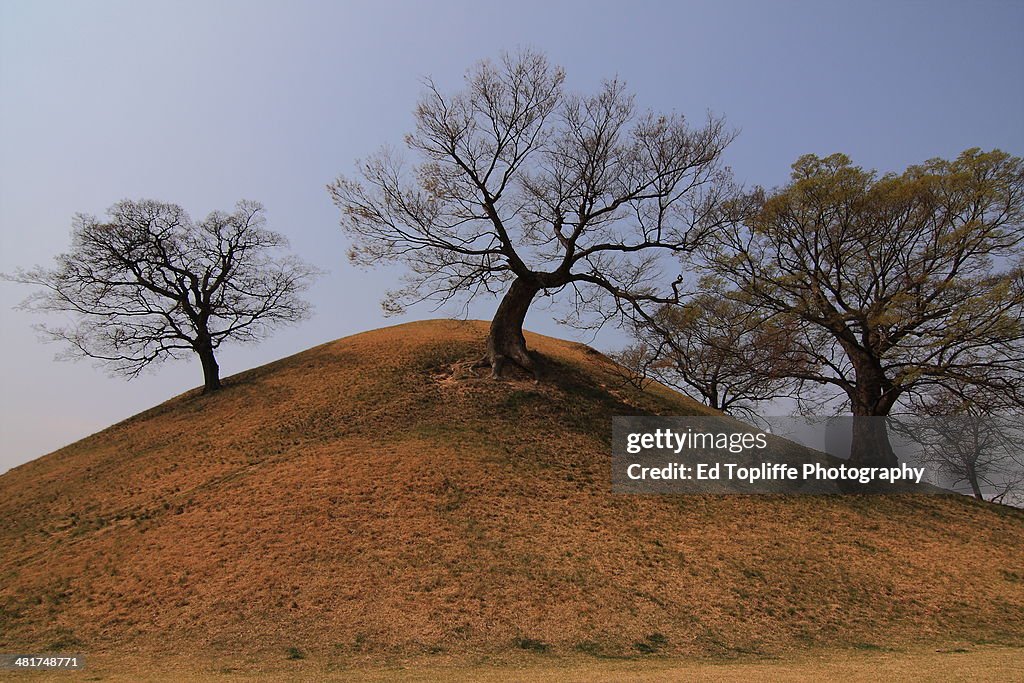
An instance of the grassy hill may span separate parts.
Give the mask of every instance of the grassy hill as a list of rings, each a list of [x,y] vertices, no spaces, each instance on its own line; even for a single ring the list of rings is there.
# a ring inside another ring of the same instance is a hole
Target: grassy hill
[[[596,657],[775,655],[816,648],[870,649],[943,643],[1024,643],[1024,513],[959,497],[902,495],[888,497],[626,496],[610,494],[610,416],[617,414],[696,414],[708,410],[659,386],[643,392],[624,385],[611,360],[580,344],[529,334],[529,344],[546,357],[547,381],[537,384],[525,378],[496,382],[476,377],[468,367],[482,352],[486,324],[433,320],[383,329],[332,342],[228,379],[225,391],[208,397],[191,392],[0,476],[0,651],[203,652],[343,662],[401,657],[481,657],[521,651]]]

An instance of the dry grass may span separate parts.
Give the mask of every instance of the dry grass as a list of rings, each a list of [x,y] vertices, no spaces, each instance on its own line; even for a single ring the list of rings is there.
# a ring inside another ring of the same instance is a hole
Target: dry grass
[[[224,392],[206,398],[192,392],[0,476],[0,650],[154,654],[196,652],[220,662],[236,656],[293,667],[370,667],[411,657],[457,667],[501,656],[582,658],[584,670],[615,677],[618,665],[647,667],[656,681],[662,657],[697,657],[721,662],[830,650],[852,659],[886,656],[873,650],[953,643],[1024,645],[1024,514],[962,498],[924,496],[860,497],[616,496],[610,494],[610,416],[616,414],[693,414],[704,409],[659,387],[643,393],[623,385],[610,361],[581,345],[533,335],[528,340],[545,358],[547,381],[487,381],[468,371],[469,361],[481,355],[485,325],[435,320],[375,331],[333,342],[229,379]],[[290,647],[304,658],[288,660]]]
[[[759,660],[732,662],[709,662],[674,658],[635,660],[598,660],[578,658],[511,658],[497,663],[441,665],[427,661],[408,660],[388,666],[340,667],[324,661],[268,662],[233,660],[226,662],[183,657],[156,662],[108,656],[90,658],[88,669],[73,676],[82,680],[139,683],[150,681],[186,681],[193,683],[244,681],[341,681],[427,683],[454,681],[465,683],[505,683],[510,680],[540,683],[675,683],[679,681],[725,682],[738,681],[840,681],[875,683],[880,680],[945,683],[949,681],[1007,681],[1024,679],[1024,651],[1016,648],[985,646],[971,649],[921,650],[895,652],[820,651],[795,653],[784,660]],[[67,681],[68,672],[19,673],[18,680]]]

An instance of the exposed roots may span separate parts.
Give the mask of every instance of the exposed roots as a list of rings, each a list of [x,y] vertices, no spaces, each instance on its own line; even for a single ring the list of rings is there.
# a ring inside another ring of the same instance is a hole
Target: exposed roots
[[[491,367],[491,379],[501,379],[510,365],[514,365],[519,367],[532,375],[535,381],[540,382],[539,365],[526,348],[525,341],[521,339],[518,343],[495,344],[492,339],[488,339],[488,353],[473,366],[478,368]]]

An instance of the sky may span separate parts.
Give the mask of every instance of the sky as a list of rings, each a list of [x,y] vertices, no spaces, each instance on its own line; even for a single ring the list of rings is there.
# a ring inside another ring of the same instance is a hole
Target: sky
[[[209,0],[196,2],[0,0],[0,272],[43,264],[68,248],[72,217],[79,212],[99,215],[120,198],[150,198],[181,204],[195,219],[247,197],[264,203],[270,227],[288,236],[295,253],[328,272],[307,295],[317,311],[310,321],[277,333],[259,346],[224,346],[219,357],[223,377],[359,331],[412,320],[456,315],[460,308],[415,307],[399,318],[384,318],[378,302],[402,269],[357,270],[345,260],[347,243],[324,185],[384,144],[400,146],[427,75],[451,92],[474,62],[525,46],[540,50],[566,69],[568,89],[587,92],[612,75],[625,79],[642,107],[700,118],[710,109],[741,132],[726,156],[740,182],[771,187],[786,182],[790,165],[800,154],[844,152],[862,166],[888,171],[976,146],[1024,155],[1024,3],[1018,0],[843,2],[801,0],[705,1],[388,2]],[[41,344],[32,325],[45,319],[13,308],[33,290],[23,285],[0,281],[0,472],[54,450],[201,384],[198,361],[173,362],[128,383],[90,365],[55,361],[56,346]],[[613,329],[594,336],[557,325],[550,312],[537,308],[527,317],[527,329],[614,349],[624,341]],[[470,315],[486,319],[497,305],[494,299],[476,301]]]

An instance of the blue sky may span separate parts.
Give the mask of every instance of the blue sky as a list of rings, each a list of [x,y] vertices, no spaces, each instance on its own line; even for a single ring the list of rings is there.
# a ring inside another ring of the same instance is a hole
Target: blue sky
[[[700,117],[710,108],[742,132],[727,154],[738,178],[747,184],[776,185],[786,180],[790,163],[803,153],[847,152],[857,163],[884,171],[977,146],[1024,154],[1024,2],[828,2],[824,1],[698,2],[233,2],[59,2],[3,0],[0,4],[0,272],[46,262],[68,247],[71,216],[77,212],[100,214],[119,198],[153,198],[179,203],[197,218],[246,197],[265,203],[271,226],[289,236],[296,253],[330,272],[309,294],[318,311],[313,319],[256,347],[224,347],[219,359],[225,376],[357,331],[454,312],[414,308],[401,319],[384,319],[377,302],[399,270],[358,271],[345,262],[346,243],[324,185],[385,142],[400,146],[425,75],[451,90],[474,61],[525,45],[542,50],[567,70],[569,88],[587,91],[609,75],[625,78],[642,106]],[[40,345],[30,326],[39,319],[12,309],[30,290],[0,282],[0,471],[25,462],[201,383],[196,362],[172,363],[129,383],[88,365],[53,362],[55,347]],[[526,321],[529,329],[589,342],[590,338],[556,325],[545,310],[535,310]],[[593,341],[600,349],[618,346],[620,339],[610,330]],[[479,300],[472,315],[487,318],[496,302]]]

